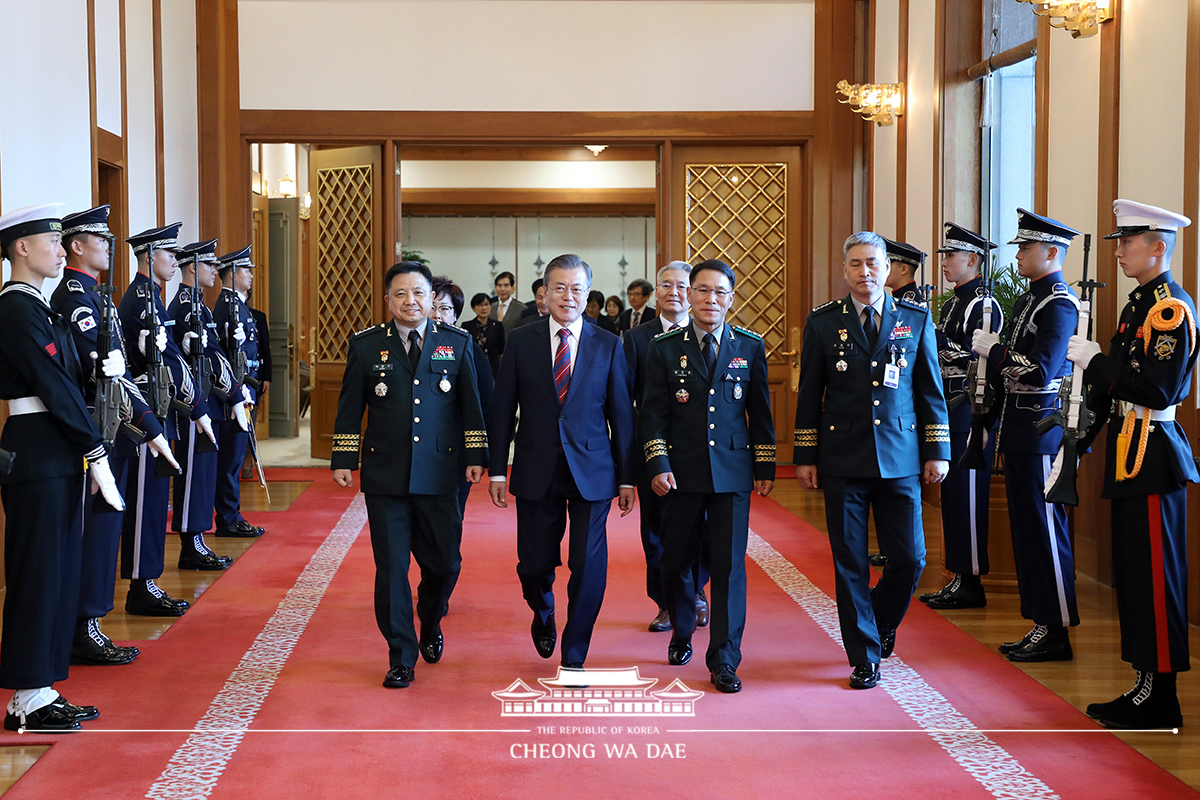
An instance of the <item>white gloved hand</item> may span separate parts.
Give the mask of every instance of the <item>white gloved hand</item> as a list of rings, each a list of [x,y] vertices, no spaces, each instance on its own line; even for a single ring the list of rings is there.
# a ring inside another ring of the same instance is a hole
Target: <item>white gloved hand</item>
[[[112,472],[108,462],[108,457],[104,456],[94,461],[89,462],[89,470],[92,484],[91,493],[95,494],[98,490],[110,505],[119,511],[123,511],[125,507],[124,501],[118,489]]]
[[[186,354],[191,355],[197,351],[195,342],[202,337],[200,335],[190,331],[184,333],[183,340],[183,349]],[[200,344],[199,350],[203,350],[203,344]]]
[[[994,345],[999,343],[1000,339],[998,334],[985,332],[981,329],[974,331],[972,339],[972,350],[980,356],[987,356]]]
[[[143,330],[139,332],[138,345],[138,349],[143,355],[147,355],[146,346],[146,342],[149,332],[148,330]]]
[[[1069,340],[1067,352],[1067,358],[1085,370],[1093,358],[1101,352],[1101,348],[1099,344],[1079,335],[1072,335]]]
[[[166,345],[166,331],[165,327],[159,326],[157,334],[155,338],[155,345],[160,352],[165,351]],[[138,346],[139,351],[146,356],[146,342],[149,332],[144,330],[139,333]]]
[[[216,445],[217,441],[211,425],[211,420],[208,414],[205,414],[196,420],[197,427]]]
[[[116,377],[124,375],[126,371],[126,364],[122,352],[118,349],[114,349],[109,352],[107,356],[101,363],[102,372],[107,377]],[[94,362],[98,356],[94,350],[90,355]]]
[[[247,337],[245,332],[243,323],[238,323],[234,332],[234,338],[239,345],[245,342]]]
[[[236,403],[233,408],[235,418],[241,428],[246,432],[250,432],[250,424],[245,403]]]
[[[245,403],[253,405],[254,401],[251,390],[246,386],[244,385],[241,387],[244,400]]]
[[[206,328],[202,328],[201,335],[201,349],[207,349],[208,341],[208,333]]]
[[[182,471],[180,466],[174,457],[168,442],[162,433],[146,443],[148,449],[154,457],[164,457],[174,467],[178,470]]]

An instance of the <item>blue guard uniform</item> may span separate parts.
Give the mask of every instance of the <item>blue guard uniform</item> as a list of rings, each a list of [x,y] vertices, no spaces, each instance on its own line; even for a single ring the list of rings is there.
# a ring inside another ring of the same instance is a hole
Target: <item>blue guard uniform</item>
[[[1121,634],[1121,657],[1138,672],[1134,688],[1112,702],[1088,705],[1087,714],[1113,728],[1174,728],[1183,724],[1176,689],[1176,673],[1190,669],[1187,615],[1187,483],[1200,480],[1187,436],[1175,417],[1176,406],[1187,397],[1197,358],[1196,310],[1191,297],[1174,280],[1169,269],[1131,291],[1106,355],[1098,353],[1089,363],[1084,374],[1099,421],[1108,420],[1103,496],[1112,500],[1113,565]],[[1127,200],[1115,201],[1118,230],[1106,238],[1132,237],[1155,231],[1160,239],[1173,239],[1191,221],[1179,214]]]
[[[108,444],[109,463],[118,486],[125,487],[131,462],[136,463],[138,444],[163,434],[163,428],[135,386],[116,306],[111,298],[100,292],[99,279],[86,271],[72,267],[70,255],[63,276],[51,299],[51,307],[67,321],[81,362],[89,408],[95,405],[97,365],[90,355],[102,351],[99,341],[104,307],[108,306],[115,336],[109,341],[109,349],[120,349],[127,360],[126,374],[119,381],[126,397],[124,421],[143,434],[137,439],[124,433]],[[123,514],[105,503],[83,502],[84,537],[78,619],[71,663],[95,665],[126,664],[138,654],[137,648],[116,646],[100,629],[98,621],[112,611]],[[110,206],[104,205],[64,217],[64,247],[69,249],[71,240],[83,234],[109,239],[109,247],[116,246],[107,224]]]
[[[988,377],[997,388],[998,425],[995,444],[1003,462],[1022,617],[1034,621],[1034,627],[1019,641],[1002,644],[1001,650],[1013,661],[1069,660],[1073,657],[1066,628],[1080,624],[1075,593],[1075,571],[1066,512],[1062,505],[1046,502],[1044,491],[1053,460],[1061,444],[1062,428],[1055,426],[1042,436],[1035,427],[1037,421],[1055,414],[1061,380],[1072,372],[1072,365],[1066,358],[1068,342],[1078,326],[1078,299],[1059,270],[1031,282],[1028,289],[1016,302],[1008,342],[992,345],[988,354]],[[1010,243],[1043,242],[1065,250],[1078,232],[1061,223],[1018,208],[1018,236]]]
[[[826,515],[836,574],[836,595],[842,636],[849,663],[856,668],[850,685],[870,689],[878,678],[880,660],[890,656],[895,637],[926,563],[921,517],[921,478],[924,462],[949,460],[950,453],[947,414],[938,367],[934,325],[928,309],[884,295],[876,342],[871,346],[863,320],[866,315],[850,295],[815,308],[809,315],[804,335],[795,425],[794,462],[798,465],[816,465],[826,504]],[[881,553],[888,558],[879,583],[871,589],[867,550],[867,519],[873,510]]]

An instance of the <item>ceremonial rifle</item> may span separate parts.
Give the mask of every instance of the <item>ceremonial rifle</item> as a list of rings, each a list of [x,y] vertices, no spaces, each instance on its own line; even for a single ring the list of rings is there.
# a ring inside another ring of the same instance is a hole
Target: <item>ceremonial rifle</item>
[[[161,421],[165,422],[169,409],[174,408],[188,418],[193,408],[171,394],[171,383],[169,370],[163,362],[162,355],[157,346],[157,339],[160,323],[155,302],[153,270],[154,246],[152,242],[148,245],[147,258],[149,282],[146,288],[147,318],[150,328],[145,345],[147,364],[147,402],[153,412]],[[155,476],[160,479],[182,473],[162,457],[156,459]]]
[[[95,377],[96,389],[93,413],[93,418],[103,438],[108,445],[112,445],[118,435],[123,433],[139,445],[147,440],[146,434],[122,418],[124,408],[128,401],[127,394],[119,376],[109,377],[104,374],[102,363],[119,339],[116,327],[116,320],[112,299],[114,292],[113,276],[114,258],[114,241],[110,238],[108,254],[108,273],[104,284],[95,286],[101,303],[100,316],[97,338],[97,358],[95,366]]]
[[[192,263],[194,274],[194,282],[192,295],[190,299],[190,330],[195,335],[192,341],[192,351],[189,355],[190,366],[198,398],[207,398],[212,390],[224,403],[229,396],[212,386],[212,376],[203,344],[204,326],[199,280],[200,259],[198,253]],[[205,435],[198,435],[195,441],[196,453],[217,452],[217,445]]]
[[[970,434],[966,448],[957,465],[960,469],[991,469],[991,465],[986,463],[984,438],[989,430],[986,421],[994,402],[994,392],[987,379],[987,354],[973,361],[968,371],[968,390],[961,396],[970,401],[973,415]],[[993,318],[993,277],[989,257],[984,253],[979,294],[982,304],[981,330],[992,334]],[[960,405],[964,401],[960,400],[953,407]]]
[[[229,305],[229,315],[226,327],[227,350],[231,355],[231,362],[235,383],[248,385],[257,392],[262,387],[262,382],[256,378],[248,374],[248,361],[245,352],[237,341],[235,334],[237,324],[242,324],[240,314],[241,301],[235,288],[231,288],[226,300]],[[236,286],[236,266],[233,270],[234,282]]]
[[[1075,506],[1079,503],[1076,485],[1079,441],[1087,436],[1097,421],[1097,415],[1088,406],[1088,390],[1083,377],[1084,368],[1074,363],[1071,375],[1062,380],[1059,390],[1059,407],[1054,414],[1035,423],[1035,427],[1039,435],[1044,435],[1055,426],[1063,427],[1061,447],[1062,459],[1061,468],[1055,482],[1045,493],[1046,502]],[[1091,311],[1095,289],[1105,287],[1104,283],[1087,279],[1092,234],[1084,234],[1083,278],[1080,283],[1080,296],[1077,335],[1084,335],[1091,341],[1093,333]]]

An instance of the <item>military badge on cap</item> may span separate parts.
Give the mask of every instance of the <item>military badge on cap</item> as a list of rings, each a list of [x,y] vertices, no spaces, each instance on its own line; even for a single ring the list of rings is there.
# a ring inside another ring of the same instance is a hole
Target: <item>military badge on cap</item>
[[[1157,207],[1125,199],[1116,199],[1113,204],[1113,212],[1117,219],[1117,230],[1103,238],[1112,239],[1153,231],[1165,232],[1175,234],[1179,228],[1190,226],[1191,221],[1188,217]]]
[[[88,210],[67,215],[62,220],[64,240],[70,237],[81,234],[88,233],[108,238],[114,237],[107,224],[111,208],[108,203]]]
[[[1019,244],[1029,242],[1040,242],[1069,247],[1072,241],[1080,232],[1058,221],[1034,213],[1022,208],[1017,208],[1018,228],[1017,234],[1008,244]]]
[[[62,231],[61,212],[65,204],[61,203],[48,203],[14,210],[0,217],[0,248],[24,237],[44,233]]]
[[[891,240],[884,237],[886,252],[889,261],[909,264],[915,267],[919,267],[924,263],[926,255],[923,251],[909,244]]]
[[[982,256],[989,250],[998,246],[978,234],[954,223],[946,222],[943,227],[943,245],[935,252],[942,253],[947,253],[963,251],[975,253]]]
[[[132,248],[135,256],[148,251],[150,247],[173,252],[179,250],[178,237],[179,232],[184,222],[176,222],[159,228],[152,228],[127,238],[126,241]]]

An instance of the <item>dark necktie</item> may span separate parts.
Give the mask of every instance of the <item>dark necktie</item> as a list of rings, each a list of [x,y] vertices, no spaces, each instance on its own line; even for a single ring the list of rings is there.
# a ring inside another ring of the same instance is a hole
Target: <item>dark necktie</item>
[[[874,319],[874,310],[872,306],[868,306],[864,308],[866,316],[863,326],[869,346],[874,349],[878,336],[878,331]]]
[[[570,333],[569,329],[563,328],[558,331],[560,342],[556,351],[554,365],[554,379],[560,406],[564,404],[568,392],[571,374],[570,355],[568,340]]]
[[[715,340],[712,333],[706,333],[703,339],[703,345],[702,354],[711,378],[715,373],[716,361],[716,353]]]
[[[408,354],[410,362],[415,374],[421,353],[419,341],[419,336],[417,331],[413,330],[409,332],[408,340],[409,340]]]
[[[672,331],[677,330],[681,327],[679,325],[672,323],[668,329],[668,331]]]
[[[641,311],[634,311],[632,314],[631,327],[637,327],[640,323],[640,319]]]

